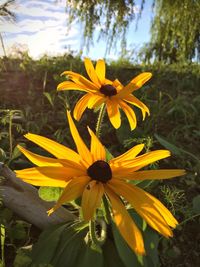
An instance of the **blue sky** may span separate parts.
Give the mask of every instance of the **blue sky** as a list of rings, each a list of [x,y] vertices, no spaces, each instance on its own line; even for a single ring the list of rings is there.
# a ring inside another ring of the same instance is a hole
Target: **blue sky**
[[[16,0],[16,5],[11,8],[15,13],[17,17],[17,21],[15,23],[11,23],[0,21],[0,31],[3,36],[7,54],[11,53],[14,47],[18,47],[25,50],[28,49],[29,53],[32,57],[37,58],[41,56],[45,53],[49,55],[59,55],[66,52],[70,49],[78,52],[81,47],[83,30],[81,25],[75,21],[72,25],[70,30],[67,29],[67,15],[65,12],[65,8],[66,0]],[[151,6],[152,0],[146,2],[145,7],[138,25],[138,30],[135,32],[135,21],[131,26],[127,36],[128,48],[132,48],[139,49],[144,43],[149,41],[150,36],[149,32],[150,28],[150,23],[152,16]],[[94,42],[94,46],[91,46],[89,50],[83,49],[83,56],[88,56],[94,59],[100,58],[105,56],[106,43],[104,39],[97,42],[95,37]],[[111,50],[107,57],[115,60],[119,54],[119,50]],[[137,9],[139,9],[140,4],[140,0],[135,2],[138,4]],[[4,54],[0,46],[0,55]],[[6,1],[4,0],[0,0],[0,4]],[[98,28],[95,35],[98,36]]]

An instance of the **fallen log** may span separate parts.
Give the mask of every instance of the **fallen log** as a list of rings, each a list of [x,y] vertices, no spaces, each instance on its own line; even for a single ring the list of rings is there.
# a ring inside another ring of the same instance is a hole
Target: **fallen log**
[[[5,206],[10,209],[21,218],[30,223],[41,229],[43,229],[50,225],[73,220],[77,218],[76,216],[63,207],[62,207],[56,211],[50,216],[47,215],[47,211],[54,205],[54,202],[47,202],[41,199],[38,195],[38,190],[33,186],[24,182],[16,177],[15,173],[11,170],[4,164],[0,163],[0,176],[3,177],[0,181],[0,196],[2,199]]]

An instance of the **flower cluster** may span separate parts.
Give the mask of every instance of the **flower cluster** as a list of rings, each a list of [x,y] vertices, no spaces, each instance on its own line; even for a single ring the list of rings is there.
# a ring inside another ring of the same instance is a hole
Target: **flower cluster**
[[[94,132],[88,126],[88,131],[91,138],[90,149],[86,146],[75,125],[71,115],[70,110],[66,112],[71,133],[77,149],[76,152],[54,141],[42,136],[29,133],[25,135],[27,139],[35,143],[53,155],[54,158],[46,157],[33,153],[18,145],[20,150],[36,167],[16,171],[16,175],[24,181],[33,185],[40,186],[60,187],[64,189],[56,204],[48,212],[49,215],[59,208],[65,203],[81,197],[81,204],[83,219],[86,221],[92,220],[95,216],[96,210],[101,207],[102,198],[104,197],[108,200],[112,217],[121,234],[131,248],[136,253],[141,255],[145,254],[144,242],[140,231],[131,217],[124,204],[124,200],[130,203],[137,213],[154,229],[165,237],[169,237],[173,236],[171,228],[175,228],[177,224],[176,220],[167,208],[156,198],[130,182],[136,180],[163,179],[167,179],[184,174],[184,170],[143,170],[144,167],[159,160],[170,156],[169,150],[158,150],[140,154],[145,144],[136,145],[132,148],[123,154],[106,161],[106,149]],[[125,112],[129,121],[131,129],[135,129],[136,121],[135,113],[127,103],[130,103],[140,108],[145,119],[145,113],[149,114],[149,109],[131,93],[138,89],[151,77],[151,73],[142,73],[132,80],[129,84],[124,87],[118,80],[112,81],[105,78],[105,64],[103,60],[98,60],[95,69],[89,59],[85,59],[85,66],[91,81],[76,73],[69,71],[63,73],[69,77],[71,81],[65,81],[58,85],[58,90],[81,90],[87,92],[76,104],[73,115],[78,121],[86,108],[94,108],[105,104],[110,121],[115,128],[119,128],[121,121],[119,107]]]

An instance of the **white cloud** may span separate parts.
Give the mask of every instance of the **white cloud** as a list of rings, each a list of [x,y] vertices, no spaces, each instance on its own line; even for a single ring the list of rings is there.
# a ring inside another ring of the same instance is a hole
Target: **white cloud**
[[[13,10],[17,16],[18,17],[26,16],[37,17],[43,17],[43,19],[48,18],[50,18],[54,20],[59,20],[66,17],[67,16],[64,11],[65,11],[65,4],[67,4],[63,0],[58,2],[53,0],[54,1],[48,2],[50,1],[31,0],[27,1],[21,0],[16,0],[16,5],[14,9]]]
[[[14,44],[18,43],[25,44],[28,48],[30,56],[37,57],[43,53],[54,54],[60,53],[62,52],[66,52],[66,47],[72,46],[76,49],[80,48],[79,47],[79,41],[80,35],[78,31],[77,25],[73,25],[69,31],[67,28],[67,15],[65,12],[65,1],[48,1],[32,0],[28,1],[20,0],[16,0],[16,6],[14,10],[17,16],[18,20],[14,23],[5,22],[0,25],[0,32],[3,32],[4,41],[8,52]]]
[[[12,47],[14,43],[17,43],[26,44],[28,48],[30,56],[32,56],[35,58],[41,55],[42,54],[57,54],[62,52],[66,52],[66,48],[64,48],[64,47],[66,43],[66,47],[69,46],[78,47],[78,39],[76,38],[78,34],[78,32],[76,28],[71,29],[69,33],[66,36],[64,29],[61,25],[57,25],[59,26],[45,28],[45,29],[36,32],[36,33],[29,35],[21,33],[16,36],[13,36],[13,38],[6,39],[5,42],[6,47]]]
[[[73,23],[70,30],[67,29],[67,15],[65,12],[66,0],[16,0],[16,5],[10,9],[15,12],[18,20],[14,23],[0,22],[0,31],[3,36],[7,53],[14,44],[19,43],[27,45],[31,56],[37,57],[44,53],[52,54],[50,55],[66,52],[66,47],[70,47],[74,50],[79,50],[83,35],[83,26],[76,22]],[[104,57],[105,49],[105,40],[96,41],[100,29],[97,27],[94,40],[95,47],[91,47],[88,53],[84,47],[83,51],[83,55],[90,56],[95,59],[102,57]],[[138,37],[131,30],[127,38],[127,42],[132,41],[134,36],[134,43],[140,43],[147,39],[146,36],[148,36],[147,28],[147,17],[144,21],[140,22],[139,26],[141,29],[140,34],[138,31]],[[140,7],[136,6],[135,12],[138,13]],[[115,51],[113,55],[109,54],[110,57],[115,58],[116,56]],[[4,53],[0,45],[0,55]]]

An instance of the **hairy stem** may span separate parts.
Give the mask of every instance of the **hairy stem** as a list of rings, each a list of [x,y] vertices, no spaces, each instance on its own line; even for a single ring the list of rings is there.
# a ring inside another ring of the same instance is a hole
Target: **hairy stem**
[[[101,128],[103,120],[105,113],[105,104],[102,104],[101,108],[100,109],[98,118],[96,126],[96,136],[99,138],[101,134]]]

